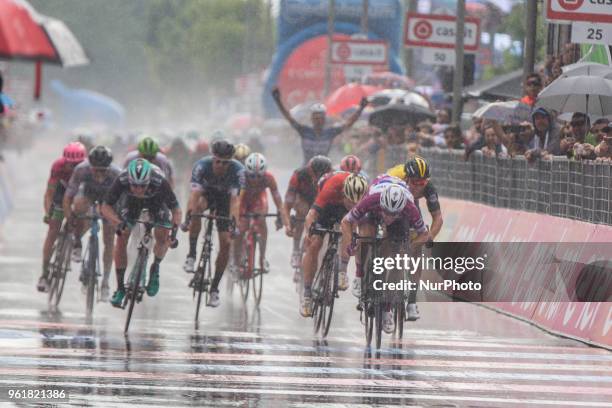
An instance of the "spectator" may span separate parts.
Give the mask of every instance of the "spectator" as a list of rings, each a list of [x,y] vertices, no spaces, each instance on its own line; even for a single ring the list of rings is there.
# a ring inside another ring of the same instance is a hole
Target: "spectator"
[[[450,125],[445,129],[444,134],[444,138],[447,149],[463,149],[464,147],[463,140],[463,136],[460,127],[456,125]]]
[[[592,126],[591,131],[592,134],[594,135],[596,140],[596,144],[600,143],[606,135],[606,131],[603,130],[609,127],[609,120],[604,118],[599,118],[601,119],[596,120]]]
[[[431,147],[435,145],[435,141],[434,141],[432,124],[427,121],[423,121],[425,122],[420,122],[417,126],[418,131],[417,132],[417,140],[419,144],[423,147]]]
[[[551,114],[545,108],[538,108],[532,112],[532,118],[535,135],[534,142],[532,145],[531,149],[541,149],[553,155],[561,155],[560,146],[560,126],[553,122]]]
[[[537,97],[542,88],[542,80],[539,74],[535,73],[530,73],[525,79],[523,91],[524,95],[520,102],[532,107],[535,105]]]
[[[440,108],[436,113],[436,123],[432,125],[433,134],[435,139],[434,140],[437,146],[443,145],[443,136],[445,129],[449,126],[451,117],[450,110],[447,108]]]
[[[573,158],[574,149],[573,148],[576,143],[576,142],[575,138],[570,134],[572,133],[567,133],[560,141],[560,155],[564,155],[568,158]]]
[[[597,144],[596,136],[589,131],[590,127],[590,120],[588,116],[583,113],[577,112],[572,115],[572,118],[570,124],[573,136],[578,143],[587,143],[593,145],[593,146]]]
[[[508,153],[507,149],[501,142],[495,124],[488,124],[485,126],[484,137],[484,146],[480,150],[485,157],[493,157],[504,158],[508,157]]]
[[[612,161],[612,121],[601,131],[605,134],[604,135],[601,142],[595,147],[595,153],[597,157],[596,161],[605,161],[607,162]]]
[[[525,155],[528,149],[535,147],[535,131],[533,125],[529,122],[523,122],[518,125],[513,125],[508,127],[505,130],[509,143],[507,146],[509,155],[512,157]]]
[[[478,117],[472,116],[472,126],[466,131],[465,138],[465,144],[470,145],[474,143],[481,138],[482,134],[482,129],[483,119]]]

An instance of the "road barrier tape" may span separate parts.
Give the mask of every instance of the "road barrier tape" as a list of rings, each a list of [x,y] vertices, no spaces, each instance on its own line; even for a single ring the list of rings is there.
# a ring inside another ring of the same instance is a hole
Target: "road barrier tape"
[[[482,204],[453,199],[441,198],[445,218],[444,235],[451,242],[518,242],[549,243],[553,240],[554,256],[560,262],[551,264],[548,257],[538,253],[539,245],[518,246],[520,252],[504,258],[515,261],[499,268],[487,290],[489,294],[488,298],[505,297],[502,291],[517,295],[515,302],[486,302],[488,306],[527,320],[555,333],[612,348],[612,305],[607,293],[597,293],[598,288],[610,286],[601,284],[602,280],[606,282],[611,279],[612,262],[609,251],[612,240],[612,227],[545,215],[491,207]],[[589,298],[602,301],[579,301],[587,293]],[[513,274],[509,268],[515,268]]]

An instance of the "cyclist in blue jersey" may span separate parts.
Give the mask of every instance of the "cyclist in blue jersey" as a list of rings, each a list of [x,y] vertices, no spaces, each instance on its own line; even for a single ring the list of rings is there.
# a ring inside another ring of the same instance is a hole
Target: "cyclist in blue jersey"
[[[235,146],[224,140],[217,140],[211,145],[212,156],[206,156],[195,163],[192,173],[191,184],[191,192],[188,205],[186,222],[181,228],[189,231],[189,251],[183,269],[189,273],[195,273],[197,241],[201,228],[201,221],[199,217],[190,218],[190,213],[201,213],[209,209],[214,209],[217,216],[228,217],[238,220],[240,211],[240,192],[245,186],[245,180],[244,167],[238,160],[232,159],[235,152]],[[231,242],[230,223],[226,220],[217,220],[217,226],[219,242],[219,251],[215,264],[215,273],[211,286],[211,293],[208,306],[216,307],[220,304],[218,286],[228,263]],[[239,232],[236,228],[233,232],[235,236],[239,236]]]
[[[308,162],[312,157],[319,155],[327,156],[334,140],[340,133],[347,130],[357,121],[363,110],[368,104],[367,98],[362,98],[360,102],[359,109],[341,125],[331,126],[326,127],[326,106],[320,103],[314,104],[311,108],[311,118],[312,126],[303,125],[296,121],[287,109],[282,105],[280,90],[276,86],[272,91],[272,95],[280,111],[290,124],[298,133],[301,139],[302,147],[304,158],[304,164]]]

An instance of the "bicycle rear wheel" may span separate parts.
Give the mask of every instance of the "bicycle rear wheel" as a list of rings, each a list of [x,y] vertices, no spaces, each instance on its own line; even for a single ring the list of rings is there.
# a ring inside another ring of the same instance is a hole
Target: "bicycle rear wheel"
[[[131,320],[132,315],[135,304],[137,302],[138,294],[143,273],[146,266],[146,259],[147,257],[146,252],[146,248],[139,250],[139,254],[133,270],[131,276],[135,273],[135,277],[134,281],[128,283],[128,294],[129,298],[128,300],[129,304],[128,308],[128,312],[124,329],[124,334],[127,334]]]
[[[329,253],[328,259],[324,260],[329,264],[325,267],[327,271],[326,276],[326,289],[324,293],[323,301],[325,305],[322,332],[322,337],[326,337],[329,332],[333,314],[334,305],[338,282],[337,269],[335,252]]]
[[[198,292],[196,306],[195,319],[196,325],[199,320],[199,315],[202,297],[202,295],[206,288],[204,283],[205,279],[206,271],[209,261],[208,257],[205,255],[203,255],[204,259],[202,261],[202,267],[197,269],[196,274],[198,279],[196,283],[196,289],[193,289]],[[208,300],[208,290],[206,293],[206,303]]]
[[[396,338],[401,339],[403,338],[403,327],[405,315],[405,303],[396,303],[394,312],[395,326],[395,330]]]
[[[84,267],[84,271],[86,278],[87,289],[86,302],[86,316],[91,317],[93,313],[93,308],[96,290],[97,280],[97,271],[98,243],[96,237],[92,236],[89,242],[86,252]]]

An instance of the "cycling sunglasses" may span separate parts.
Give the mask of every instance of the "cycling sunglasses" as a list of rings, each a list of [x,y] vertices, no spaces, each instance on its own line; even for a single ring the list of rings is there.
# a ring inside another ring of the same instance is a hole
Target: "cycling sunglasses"
[[[229,159],[221,159],[215,158],[214,160],[214,164],[226,166],[229,165],[230,161]]]
[[[417,179],[409,178],[409,183],[412,184],[420,186],[423,186],[427,184],[428,183],[428,179]]]

